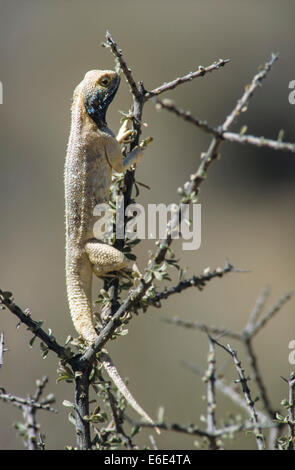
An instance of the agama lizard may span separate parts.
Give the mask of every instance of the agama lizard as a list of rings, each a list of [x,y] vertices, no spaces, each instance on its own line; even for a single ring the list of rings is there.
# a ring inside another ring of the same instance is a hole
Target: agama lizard
[[[123,173],[143,155],[143,147],[136,147],[123,159],[121,145],[130,133],[126,126],[121,128],[116,138],[106,123],[106,112],[117,91],[120,81],[119,75],[113,71],[92,70],[87,72],[81,83],[75,88],[73,98],[71,128],[67,150],[65,169],[65,205],[66,227],[66,278],[68,301],[73,322],[76,330],[88,344],[93,343],[97,337],[94,325],[92,306],[92,273],[101,278],[110,271],[117,271],[125,267],[127,263],[123,253],[113,247],[93,237],[93,229],[96,219],[93,212],[96,205],[102,203],[108,203],[112,174],[112,170]],[[148,422],[153,423],[153,421],[134,399],[121,378],[107,353],[103,352],[100,357],[104,367],[122,394],[133,408]]]

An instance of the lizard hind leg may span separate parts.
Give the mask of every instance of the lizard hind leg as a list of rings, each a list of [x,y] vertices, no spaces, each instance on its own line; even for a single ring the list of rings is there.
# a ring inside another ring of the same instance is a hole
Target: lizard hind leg
[[[90,239],[85,245],[85,250],[87,254],[92,265],[92,269],[94,273],[97,277],[101,277],[109,272],[114,271],[118,271],[128,266],[128,262],[123,253],[115,248],[96,239]]]

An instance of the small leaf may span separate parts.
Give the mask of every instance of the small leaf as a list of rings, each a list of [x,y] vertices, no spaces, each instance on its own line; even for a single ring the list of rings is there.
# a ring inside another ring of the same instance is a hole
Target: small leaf
[[[32,348],[34,343],[36,339],[36,336],[33,336],[29,342],[30,347]]]
[[[75,417],[73,413],[69,413],[68,416],[68,418],[71,424],[74,424],[72,425],[76,426],[76,421]]]
[[[70,334],[66,339],[65,343],[65,347],[67,345],[72,341],[73,338]]]
[[[73,379],[70,379],[69,376],[65,375],[61,375],[63,376],[59,376],[56,380],[56,383],[58,383],[64,380],[70,383],[71,381],[72,383]]]
[[[130,436],[131,438],[135,436],[140,430],[140,426],[136,426],[136,425],[132,427]]]
[[[155,280],[162,281],[163,277],[161,273],[157,271],[154,271],[154,277],[157,279]]]
[[[63,406],[68,407],[73,407],[75,406],[74,403],[71,402],[67,400],[65,400],[62,402]]]
[[[137,259],[137,256],[132,253],[126,253],[125,255],[127,259],[134,261]]]
[[[161,423],[164,421],[164,411],[165,411],[163,406],[160,406],[158,410],[158,422]]]
[[[277,140],[280,142],[282,142],[284,137],[285,132],[282,128],[279,132]]]
[[[283,416],[278,413],[276,413],[276,419],[279,421],[284,421],[285,417],[284,419],[284,416]]]

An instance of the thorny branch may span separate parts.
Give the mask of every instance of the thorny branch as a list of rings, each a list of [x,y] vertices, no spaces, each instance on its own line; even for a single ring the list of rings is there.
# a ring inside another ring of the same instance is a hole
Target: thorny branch
[[[195,72],[191,72],[184,76],[178,78],[168,83],[164,83],[164,84],[150,91],[145,92],[144,100],[146,101],[163,93],[173,89],[182,84],[192,81],[193,79],[205,76],[208,73],[217,70],[225,65],[229,62],[229,59],[219,59],[219,60],[210,65],[206,67],[200,66]]]
[[[199,128],[206,133],[210,134],[221,140],[227,141],[240,144],[247,144],[259,147],[267,147],[279,151],[287,151],[295,153],[295,143],[288,143],[256,136],[223,131],[221,129],[212,127],[205,121],[200,120],[195,117],[193,117],[189,111],[184,111],[175,106],[175,104],[169,99],[160,100],[155,100],[157,108],[167,110],[173,113],[177,116]]]
[[[215,381],[215,386],[219,391],[230,399],[234,403],[249,413],[249,410],[245,401],[233,386],[227,384],[224,380],[220,378],[216,374]],[[205,376],[204,375],[201,369],[194,364],[185,361],[182,363],[191,370],[196,373],[201,377]],[[268,418],[266,414],[259,410],[257,410],[257,414],[259,419],[262,423],[268,423],[270,426],[272,423]]]
[[[246,325],[240,332],[233,331],[223,328],[214,327],[198,322],[187,322],[179,318],[175,317],[171,319],[165,319],[165,322],[191,329],[196,329],[210,334],[219,335],[241,341],[244,345],[246,349],[249,364],[251,368],[253,379],[256,383],[259,391],[261,401],[270,419],[273,419],[275,415],[275,411],[271,405],[265,384],[264,384],[255,353],[252,344],[252,339],[261,329],[283,306],[291,297],[291,293],[288,293],[283,296],[263,315],[259,318],[262,313],[262,309],[265,303],[266,298],[269,293],[269,289],[264,289],[258,299]]]
[[[0,336],[0,369],[3,364],[3,358],[4,352],[6,352],[4,341],[4,333],[2,332]]]
[[[39,322],[32,320],[30,312],[26,313],[18,306],[14,302],[12,298],[12,293],[3,291],[0,288],[0,305],[2,308],[6,308],[12,313],[23,323],[27,326],[29,330],[45,344],[52,351],[61,359],[68,359],[68,354],[65,348],[59,345],[56,341],[52,334],[48,334],[41,328],[42,322]]]
[[[111,424],[115,431],[120,437],[123,443],[125,448],[130,450],[136,447],[133,443],[131,438],[125,432],[123,428],[124,412],[120,408],[117,400],[113,392],[110,387],[106,387],[106,392],[111,410],[112,416],[112,422]],[[102,376],[98,376],[101,383],[106,383]],[[94,385],[96,392],[97,394],[97,389]]]
[[[49,411],[54,413],[58,412],[48,404],[48,400],[45,404],[45,402],[39,402],[33,398],[26,398],[18,397],[14,395],[1,392],[0,395],[0,399],[6,402],[9,402],[16,406],[16,407],[21,408],[25,406],[31,407],[37,410],[44,410]]]
[[[258,449],[263,450],[265,446],[264,436],[263,436],[262,431],[261,424],[260,426],[258,415],[255,408],[255,401],[252,399],[250,390],[247,383],[249,379],[245,377],[244,371],[241,365],[241,363],[237,356],[237,352],[230,347],[229,343],[226,347],[215,340],[213,340],[214,342],[228,352],[232,357],[238,373],[239,381],[241,384],[247,406],[248,406],[250,415],[254,424],[254,430]]]
[[[188,322],[176,317],[169,319],[170,318],[163,319],[168,323],[184,327],[190,329],[197,329],[208,334],[212,334],[241,341],[246,349],[247,357],[252,373],[252,379],[257,385],[261,402],[267,414],[257,411],[259,418],[264,422],[273,420],[276,414],[276,410],[274,410],[271,404],[270,399],[259,368],[257,358],[253,348],[252,341],[254,336],[282,307],[292,296],[289,292],[282,297],[262,316],[262,310],[265,304],[266,300],[270,293],[269,288],[264,288],[259,296],[244,328],[239,332],[232,331],[226,329],[208,325],[198,322]],[[215,383],[216,387],[225,394],[230,397],[233,402],[243,407],[243,403],[234,390],[219,379]],[[269,437],[269,448],[272,449],[275,447],[278,434],[282,427],[278,426],[272,430],[272,432]],[[200,374],[199,370],[195,365],[189,364],[189,367]]]
[[[288,424],[290,432],[290,435],[289,450],[294,450],[295,446],[295,376],[294,371],[292,374],[291,372],[289,379],[288,378],[289,392],[288,403],[289,409]]]
[[[247,422],[246,423],[242,423],[225,426],[217,429],[213,432],[209,432],[201,429],[192,424],[187,426],[178,424],[158,423],[154,423],[160,430],[171,431],[187,434],[193,436],[197,436],[203,438],[207,438],[208,440],[221,438],[227,435],[231,435],[238,432],[249,431],[254,431],[257,425]],[[135,422],[129,419],[127,420],[135,426],[149,428],[154,427],[149,423]],[[267,424],[260,427],[267,430],[270,426]],[[271,426],[275,426],[272,423]]]
[[[213,271],[209,271],[205,270],[204,273],[198,276],[194,276],[188,279],[180,281],[177,285],[172,287],[168,289],[166,288],[160,292],[155,292],[153,296],[149,298],[147,302],[154,305],[158,304],[161,300],[169,298],[172,294],[180,293],[185,290],[191,287],[196,287],[200,290],[205,286],[207,282],[217,277],[223,277],[223,275],[232,272],[246,272],[243,270],[235,268],[227,261],[223,268],[217,268]]]
[[[36,381],[36,391],[32,397],[28,396],[27,398],[18,397],[11,394],[7,394],[4,389],[0,387],[0,399],[5,402],[9,402],[22,410],[24,420],[24,424],[18,423],[17,426],[25,440],[28,450],[37,450],[44,447],[43,439],[41,435],[38,443],[38,433],[40,426],[36,420],[36,412],[39,410],[44,410],[56,413],[58,411],[50,406],[50,405],[55,402],[55,397],[50,393],[46,398],[41,399],[45,387],[48,382],[48,378],[45,376],[41,379]]]
[[[203,378],[204,382],[207,383],[207,430],[208,434],[214,435],[216,431],[216,420],[215,413],[216,407],[215,386],[216,378],[215,380],[216,366],[216,362],[215,345],[213,341],[209,335],[209,345],[208,364],[208,368]],[[212,437],[209,441],[209,448],[212,450],[217,450],[221,448],[220,443],[216,439],[216,437]]]

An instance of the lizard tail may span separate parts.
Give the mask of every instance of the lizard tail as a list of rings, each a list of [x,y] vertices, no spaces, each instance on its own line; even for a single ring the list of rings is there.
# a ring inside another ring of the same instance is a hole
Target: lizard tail
[[[77,276],[78,267],[75,266],[76,270],[71,269],[71,263],[73,264],[69,253],[67,256],[67,292],[70,311],[73,323],[76,330],[86,341],[88,344],[92,344],[96,340],[97,336],[94,326],[91,299],[91,288],[92,272],[90,263],[85,263],[80,270],[81,272]]]
[[[91,299],[91,270],[84,266],[84,272],[79,277],[73,276],[71,278],[67,277],[68,296],[71,315],[74,326],[77,331],[90,346],[97,338],[97,334],[94,327],[93,316],[90,299]],[[124,397],[137,413],[150,424],[154,424],[154,422],[136,401],[126,386],[119,374],[111,359],[106,353],[102,353],[102,363],[106,371]],[[155,426],[156,433],[160,434],[159,429]]]
[[[150,424],[154,424],[154,422],[149,416],[141,407],[136,401],[126,386],[119,374],[109,355],[104,352],[101,354],[102,363],[106,371],[117,387],[126,400],[139,415]],[[161,434],[159,428],[155,426],[155,431],[159,434]]]

